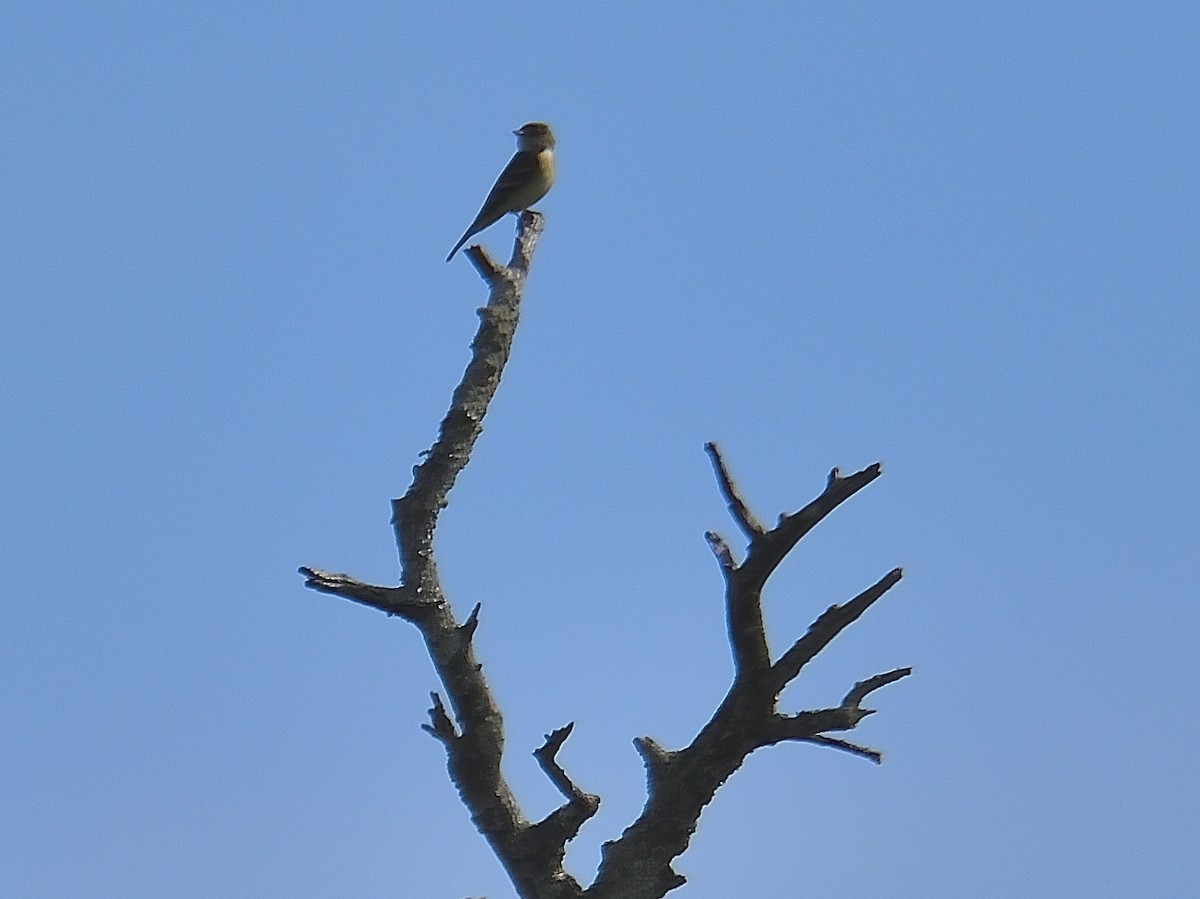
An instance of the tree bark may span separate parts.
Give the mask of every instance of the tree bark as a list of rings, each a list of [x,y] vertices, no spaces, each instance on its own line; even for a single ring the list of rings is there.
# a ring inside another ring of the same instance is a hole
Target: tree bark
[[[740,564],[724,539],[712,531],[705,535],[724,575],[727,626],[735,667],[734,681],[710,720],[687,747],[669,751],[647,736],[633,740],[647,770],[647,801],[641,814],[617,840],[604,843],[600,868],[593,883],[586,888],[562,868],[567,845],[599,808],[600,798],[579,789],[556,759],[574,724],[553,729],[533,755],[565,801],[538,823],[527,820],[501,771],[504,740],[502,715],[474,652],[473,637],[481,621],[478,602],[462,622],[456,618],[441,585],[432,544],[439,514],[459,473],[467,464],[510,354],[532,256],[544,223],[539,213],[521,213],[513,255],[506,267],[497,264],[478,246],[465,251],[490,290],[467,367],[432,447],[414,470],[409,491],[392,502],[392,520],[402,573],[399,586],[372,586],[345,575],[302,566],[307,587],[363,604],[411,622],[422,636],[446,696],[433,692],[426,731],[445,746],[449,774],[478,829],[491,845],[522,899],[657,899],[686,881],[671,865],[686,849],[705,806],[754,749],[786,741],[807,742],[838,749],[880,763],[881,753],[828,734],[852,729],[873,710],[860,705],[870,693],[912,673],[910,668],[895,669],[857,682],[837,706],[789,714],[778,711],[778,696],[803,667],[902,578],[898,568],[843,605],[830,606],[776,661],[770,658],[760,599],[767,581],[798,541],[838,506],[881,475],[878,463],[843,479],[835,468],[820,495],[795,513],[781,515],[775,528],[765,528],[748,508],[716,444],[706,444],[722,495],[749,545]]]

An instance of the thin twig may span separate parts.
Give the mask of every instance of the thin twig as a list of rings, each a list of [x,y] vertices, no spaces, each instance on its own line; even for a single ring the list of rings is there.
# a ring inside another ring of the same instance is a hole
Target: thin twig
[[[842,701],[842,706],[853,707],[859,706],[864,698],[872,692],[912,674],[913,669],[909,667],[904,667],[880,674],[859,682],[848,692]]]
[[[807,742],[840,750],[869,760],[877,764],[881,764],[883,755],[880,751],[858,745],[841,739],[820,735],[816,735],[811,737],[803,738],[799,742]]]
[[[804,665],[810,661],[844,629],[858,618],[876,601],[902,578],[902,570],[897,567],[846,604],[832,606],[819,616],[809,628],[806,634],[795,642],[772,667],[776,682],[780,689],[795,677]]]
[[[725,500],[732,516],[751,541],[765,534],[766,530],[746,504],[736,486],[720,451],[716,444],[710,441],[705,444],[704,449],[710,458],[716,474],[721,495]]]
[[[429,733],[448,747],[458,736],[448,715],[445,707],[438,693],[432,691],[430,695],[433,705],[428,711],[431,723],[422,725],[422,729]]]
[[[714,555],[725,572],[733,572],[737,567],[732,555],[732,551],[724,539],[714,531],[706,531],[705,538]]]
[[[535,750],[533,754],[546,775],[567,799],[578,799],[583,795],[556,760],[557,753],[574,728],[574,721],[546,735],[544,744]]]

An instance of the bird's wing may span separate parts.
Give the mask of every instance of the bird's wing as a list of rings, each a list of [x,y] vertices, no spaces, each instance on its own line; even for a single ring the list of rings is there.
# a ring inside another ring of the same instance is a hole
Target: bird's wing
[[[524,196],[529,194],[531,187],[543,181],[536,153],[521,151],[515,154],[496,180],[481,209],[479,219],[490,213],[495,215],[493,222],[509,212],[518,211],[524,207]]]
[[[509,212],[518,212],[540,199],[548,189],[547,179],[541,170],[538,155],[527,151],[518,151],[498,177],[474,220],[447,258],[448,262],[463,244],[475,234],[493,224]]]

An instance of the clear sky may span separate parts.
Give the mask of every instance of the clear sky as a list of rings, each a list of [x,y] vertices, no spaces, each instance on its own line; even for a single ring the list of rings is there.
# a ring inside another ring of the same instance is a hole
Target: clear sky
[[[690,879],[678,898],[1192,896],[1200,876],[1197,748],[1200,383],[1199,6],[1193,2],[506,4],[40,3],[0,5],[0,547],[5,601],[0,606],[0,895],[28,897],[509,897],[512,889],[447,782],[442,748],[419,729],[437,682],[414,629],[399,620],[302,588],[301,563],[391,584],[398,575],[387,501],[404,490],[460,376],[485,292],[467,260],[442,261],[515,146],[510,131],[530,119],[554,124],[560,160],[511,366],[438,534],[443,576],[460,613],[483,602],[478,648],[508,720],[508,772],[529,815],[541,817],[559,800],[529,755],[551,728],[577,722],[560,760],[604,804],[569,852],[570,870],[590,882],[602,840],[614,838],[640,811],[645,785],[634,736],[680,747],[705,723],[730,681],[719,572],[702,536],[714,527],[736,543],[701,445],[717,440],[761,518],[796,509],[821,491],[828,470],[883,462],[886,473],[802,542],[766,595],[773,647],[780,652],[822,611],[902,564],[906,579],[834,644],[782,698],[785,711],[835,704],[855,680],[910,663],[916,675],[870,697],[877,713],[851,736],[886,753],[883,766],[807,745],[758,752],[718,795],[677,868]],[[512,218],[481,235],[492,252],[508,257]]]

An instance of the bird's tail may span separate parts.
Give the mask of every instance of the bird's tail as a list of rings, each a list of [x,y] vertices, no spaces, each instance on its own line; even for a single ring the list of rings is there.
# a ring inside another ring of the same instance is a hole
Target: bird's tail
[[[468,229],[458,241],[450,252],[446,259],[446,263],[450,261],[458,251],[476,231],[476,229]]]

